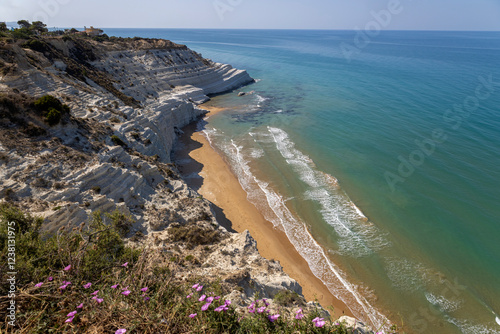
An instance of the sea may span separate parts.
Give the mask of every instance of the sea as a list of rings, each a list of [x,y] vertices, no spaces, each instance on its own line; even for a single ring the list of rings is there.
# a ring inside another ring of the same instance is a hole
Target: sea
[[[389,326],[396,324],[407,333],[500,333],[500,32],[418,31],[386,31],[369,35],[359,31],[268,30],[105,29],[105,33],[116,36],[164,38],[186,45],[210,59],[246,70],[257,82],[233,92],[213,97],[209,104],[227,109],[209,118],[204,130],[212,146],[224,155],[251,201],[276,228],[283,230],[314,273],[337,297],[347,303],[357,317],[377,330],[389,333]]]

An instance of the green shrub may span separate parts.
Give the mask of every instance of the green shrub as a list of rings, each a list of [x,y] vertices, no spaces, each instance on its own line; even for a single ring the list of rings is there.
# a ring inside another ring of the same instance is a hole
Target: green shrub
[[[130,230],[130,229],[134,223],[135,222],[131,216],[128,216],[121,212],[117,210],[116,210],[111,213],[105,215],[111,220],[111,226],[116,230],[117,230],[122,237],[126,236]]]
[[[63,106],[61,102],[56,98],[50,95],[45,95],[37,99],[34,103],[35,107],[41,111],[47,111],[51,108],[53,108],[60,111],[63,111]]]
[[[29,214],[26,214],[21,210],[17,207],[11,204],[6,203],[2,203],[0,206],[0,223],[2,223],[2,227],[4,227],[3,224],[7,222],[15,222],[15,227],[16,233],[20,233],[24,234],[30,231],[37,231],[40,227],[44,219],[38,217],[34,217]]]
[[[170,228],[169,233],[173,241],[177,242],[181,241],[186,242],[189,248],[193,248],[199,245],[206,245],[213,244],[221,240],[221,234],[216,230],[208,230],[201,227],[195,223],[191,223],[184,226],[178,226]]]
[[[19,29],[15,29],[15,30],[10,32],[11,36],[15,39],[29,39],[32,37],[33,33],[29,29],[25,28],[21,28]]]
[[[50,125],[52,126],[57,125],[60,121],[62,116],[60,111],[54,108],[49,108],[49,109],[45,117],[45,121]]]
[[[62,110],[60,110],[64,113],[69,114],[70,112],[70,107],[68,105],[64,104],[62,106]]]
[[[35,51],[42,52],[44,52],[48,50],[48,47],[46,43],[41,41],[37,39],[30,39],[30,40],[23,44],[22,47],[31,49]]]
[[[283,306],[302,305],[302,298],[295,292],[288,290],[285,289],[280,291],[275,295],[274,300],[279,304]]]

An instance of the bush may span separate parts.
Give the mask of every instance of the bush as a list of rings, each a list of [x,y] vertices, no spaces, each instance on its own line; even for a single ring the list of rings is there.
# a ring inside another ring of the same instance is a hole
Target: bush
[[[186,242],[189,248],[193,248],[199,245],[206,245],[213,244],[220,241],[221,237],[220,233],[216,230],[208,230],[203,228],[195,223],[191,223],[184,226],[180,226],[170,227],[169,234],[174,242],[178,242],[181,241]]]
[[[302,298],[295,292],[288,290],[285,289],[280,291],[275,295],[274,300],[279,304],[283,306],[302,305],[303,303]]]
[[[120,235],[120,236],[125,237],[134,223],[135,222],[131,216],[128,216],[121,212],[117,210],[116,210],[111,213],[106,215],[111,221],[111,226],[116,230],[117,230]]]
[[[12,204],[2,203],[0,206],[0,223],[2,228],[4,227],[3,223],[10,222],[15,222],[15,229],[16,233],[20,233],[24,234],[30,231],[37,231],[40,227],[44,219],[38,217],[34,217],[29,214],[25,214],[22,210]],[[2,245],[0,244],[0,250]]]
[[[62,116],[60,111],[54,108],[49,108],[49,109],[45,117],[45,122],[46,120],[48,124],[52,126],[57,125],[60,121]]]
[[[16,29],[10,33],[13,38],[16,39],[31,39],[33,32],[26,28],[19,28],[21,29]]]
[[[48,51],[48,47],[46,43],[41,41],[37,39],[30,39],[30,40],[23,44],[22,47],[31,49],[35,51],[42,52]]]
[[[56,98],[50,95],[44,95],[35,101],[34,104],[37,109],[43,112],[47,111],[51,108],[53,108],[60,111],[63,111],[63,106],[61,102]]]

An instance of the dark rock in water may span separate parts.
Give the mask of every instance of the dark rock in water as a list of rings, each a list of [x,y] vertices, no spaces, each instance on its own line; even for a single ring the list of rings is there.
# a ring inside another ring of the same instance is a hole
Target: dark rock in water
[[[239,92],[238,95],[239,97],[244,96],[247,94],[244,92]]]

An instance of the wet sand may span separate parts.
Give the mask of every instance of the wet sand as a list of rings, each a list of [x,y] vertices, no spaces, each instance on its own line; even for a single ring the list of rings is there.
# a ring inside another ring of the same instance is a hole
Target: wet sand
[[[202,132],[196,132],[196,124],[192,124],[183,129],[184,133],[180,138],[181,150],[176,152],[176,160],[181,161],[177,164],[183,176],[198,174],[201,177],[190,177],[186,178],[187,183],[207,199],[217,206],[216,213],[218,221],[229,230],[240,232],[248,230],[257,243],[258,249],[261,255],[268,259],[278,260],[287,274],[293,278],[302,286],[303,294],[307,301],[317,300],[324,308],[333,307],[332,320],[345,314],[352,317],[352,313],[344,303],[333,296],[322,282],[312,274],[307,263],[298,253],[283,232],[275,228],[271,222],[267,221],[252,203],[247,199],[247,195],[224,159],[209,143]],[[214,115],[224,109],[204,105],[200,107],[211,111],[207,116]]]

